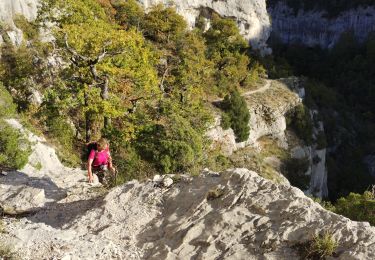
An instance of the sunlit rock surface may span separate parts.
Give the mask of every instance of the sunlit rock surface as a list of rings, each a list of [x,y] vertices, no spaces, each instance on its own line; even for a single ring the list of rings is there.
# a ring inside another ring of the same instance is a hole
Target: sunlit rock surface
[[[301,259],[298,253],[298,244],[313,240],[314,235],[330,232],[338,243],[335,256],[341,259],[375,259],[375,228],[364,222],[355,222],[326,210],[306,196],[299,189],[286,185],[276,184],[261,177],[256,173],[245,169],[232,169],[216,174],[204,173],[194,178],[184,178],[167,188],[158,186],[151,180],[144,182],[133,181],[112,190],[105,196],[94,199],[88,199],[81,193],[81,199],[72,201],[61,201],[32,215],[16,219],[12,218],[5,218],[6,232],[0,233],[0,243],[13,246],[22,255],[22,259],[219,259]]]

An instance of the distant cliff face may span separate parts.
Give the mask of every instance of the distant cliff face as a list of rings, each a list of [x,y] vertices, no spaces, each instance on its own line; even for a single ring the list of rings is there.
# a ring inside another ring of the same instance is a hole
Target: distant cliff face
[[[22,32],[18,29],[16,27],[14,23],[14,18],[17,14],[22,15],[28,20],[32,20],[36,18],[37,12],[38,0],[0,0],[0,24],[2,28],[1,33],[2,35],[5,31],[13,43],[18,44],[22,41]],[[3,40],[0,34],[0,44]]]
[[[205,17],[209,16],[213,11],[224,17],[234,18],[237,22],[242,35],[248,40],[254,48],[264,51],[268,50],[266,43],[270,33],[270,23],[269,16],[266,9],[266,0],[175,0],[173,3],[178,13],[184,16],[191,28],[195,25],[197,17],[202,14]],[[163,3],[165,6],[172,2],[167,0],[138,0],[139,3],[143,5],[146,9],[156,4]]]
[[[364,8],[360,7],[356,9],[345,11],[336,17],[328,18],[326,13],[323,11],[306,11],[300,10],[296,12],[292,9],[281,2],[268,9],[272,19],[272,34],[279,38],[284,43],[301,43],[308,46],[315,46],[317,45],[323,48],[330,48],[337,42],[341,34],[346,31],[352,30],[359,41],[364,41],[370,32],[375,31],[375,7],[368,7]]]

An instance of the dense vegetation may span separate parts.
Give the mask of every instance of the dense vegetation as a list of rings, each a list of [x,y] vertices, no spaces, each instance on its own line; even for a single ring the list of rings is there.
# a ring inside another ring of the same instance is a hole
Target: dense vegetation
[[[155,173],[197,172],[206,161],[211,161],[210,145],[205,136],[206,129],[212,122],[212,105],[209,101],[251,87],[263,71],[249,54],[249,45],[240,34],[235,21],[214,15],[210,29],[204,32],[200,29],[188,30],[186,22],[173,8],[156,5],[147,13],[133,0],[123,1],[91,0],[76,1],[72,0],[44,0],[41,6],[37,21],[29,23],[22,16],[16,19],[17,25],[23,29],[25,41],[20,47],[14,47],[8,39],[2,46],[2,58],[0,64],[0,80],[13,95],[19,112],[24,113],[59,149],[59,155],[65,163],[76,164],[79,160],[79,147],[83,147],[85,143],[104,135],[110,140],[113,157],[120,172],[120,179],[142,178]],[[244,116],[232,115],[231,123],[242,141],[248,134],[247,124],[248,116],[245,112]],[[38,31],[40,27],[49,26],[51,21],[56,25],[51,32],[55,40],[49,43],[41,43]],[[36,98],[38,91],[43,96],[42,104],[38,104]]]
[[[322,10],[326,11],[329,17],[333,17],[338,15],[342,12],[362,6],[362,7],[373,6],[375,5],[375,0],[354,0],[356,1],[340,0],[329,1],[323,0],[267,0],[267,5],[271,7],[275,6],[279,2],[284,2],[296,12],[300,10]]]
[[[273,38],[274,57],[265,62],[266,66],[270,69],[272,77],[291,75],[307,76],[305,104],[311,108],[318,108],[320,112],[320,119],[324,121],[325,135],[318,138],[320,145],[330,147],[327,160],[328,172],[328,183],[330,194],[330,199],[334,200],[347,195],[351,192],[362,193],[375,181],[370,176],[367,168],[363,161],[366,155],[372,154],[375,148],[374,124],[375,120],[375,94],[373,90],[375,87],[373,79],[375,74],[375,35],[370,35],[364,43],[358,43],[350,31],[342,35],[340,40],[335,47],[329,50],[323,50],[317,47],[312,48],[298,45],[285,46]]]
[[[12,97],[4,87],[1,83],[0,86],[0,170],[19,169],[23,167],[27,163],[30,152],[30,146],[29,142],[25,139],[19,131],[13,128],[3,120],[16,115],[16,107],[13,103]]]
[[[319,203],[325,208],[336,213],[347,217],[353,220],[358,221],[368,221],[371,225],[375,226],[375,186],[372,186],[372,189],[366,191],[362,194],[355,193],[351,193],[347,196],[339,199],[334,203],[323,201],[319,199],[314,199]]]
[[[249,122],[250,116],[249,110],[245,98],[236,90],[229,93],[231,94],[226,95],[222,103],[221,102],[221,107],[224,111],[222,118],[222,126],[224,130],[229,129],[227,128],[232,128],[236,136],[236,142],[242,142],[248,139],[250,132]]]

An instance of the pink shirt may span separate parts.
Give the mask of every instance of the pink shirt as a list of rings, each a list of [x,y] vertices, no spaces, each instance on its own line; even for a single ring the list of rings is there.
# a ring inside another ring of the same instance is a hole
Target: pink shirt
[[[93,160],[93,164],[91,164],[95,167],[102,165],[104,165],[108,164],[109,159],[110,155],[108,146],[105,150],[99,151],[91,150],[90,154],[89,155],[89,159],[91,159]]]

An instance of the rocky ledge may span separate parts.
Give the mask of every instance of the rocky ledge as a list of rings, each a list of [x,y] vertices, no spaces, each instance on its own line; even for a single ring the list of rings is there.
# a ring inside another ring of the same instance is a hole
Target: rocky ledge
[[[36,213],[19,219],[5,218],[6,232],[0,234],[0,244],[12,244],[24,259],[203,259],[299,259],[298,245],[311,240],[315,235],[329,232],[339,244],[334,255],[340,259],[375,259],[375,228],[364,222],[355,222],[326,210],[305,195],[299,189],[286,185],[276,184],[261,177],[256,173],[245,169],[232,169],[221,173],[205,172],[194,178],[183,176],[173,176],[174,183],[167,186],[160,185],[160,180],[150,180],[143,183],[133,181],[112,190],[105,196],[92,199],[84,199],[86,194],[82,194],[82,199],[67,203],[59,202],[42,209]]]

